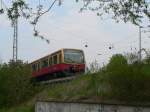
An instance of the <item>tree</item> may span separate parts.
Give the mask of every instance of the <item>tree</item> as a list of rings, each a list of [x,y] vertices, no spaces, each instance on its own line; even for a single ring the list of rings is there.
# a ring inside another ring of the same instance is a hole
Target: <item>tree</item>
[[[148,0],[79,0],[81,1],[83,1],[83,7],[79,10],[81,10],[81,12],[85,10],[89,10],[93,11],[97,13],[97,16],[103,17],[105,16],[109,16],[117,22],[118,22],[121,20],[125,22],[130,22],[136,25],[140,25],[141,26],[142,21],[146,18],[148,18],[148,22],[150,19],[150,1]],[[31,23],[34,27],[34,36],[41,37],[39,38],[46,40],[49,44],[49,40],[45,39],[42,35],[39,34],[39,31],[36,30],[36,26],[40,18],[40,17],[49,12],[56,2],[59,6],[62,4],[62,0],[55,0],[52,2],[50,4],[48,9],[44,10],[43,6],[42,4],[38,4],[36,13],[33,13],[32,7],[29,7],[29,3],[28,5],[24,0],[15,0],[9,8],[5,7],[8,17],[12,22],[13,25],[15,19],[21,16],[27,19],[29,19],[34,18]],[[2,14],[5,12],[4,8],[1,8],[0,10],[0,14]],[[78,0],[76,0],[76,2],[80,1]],[[2,3],[4,2],[0,2]]]
[[[108,14],[111,18],[116,20],[117,22],[121,20],[125,21],[123,22],[127,22],[129,21],[136,25],[140,25],[141,21],[142,23],[143,18],[148,18],[149,21],[150,19],[150,1],[148,0],[79,0],[81,1],[83,1],[83,6],[81,9],[81,11],[86,10],[96,11],[98,16],[103,16]],[[16,12],[18,13],[17,18],[18,16],[22,16],[28,19],[32,16],[33,16],[32,9],[33,8],[29,8],[25,1],[21,0],[17,0],[12,3],[12,7],[8,8],[8,16],[12,21],[15,16],[13,15],[16,8],[20,8],[20,12]],[[47,10],[43,11],[43,5],[41,4],[38,5],[36,16],[33,21],[32,24],[36,25],[38,21],[41,16],[50,11],[50,10],[57,1],[60,7],[61,3],[62,5],[62,0],[54,0],[50,5],[50,6]],[[4,9],[0,9],[0,14],[4,13]],[[24,10],[28,10],[28,14],[26,11]],[[78,0],[76,0],[76,2],[80,1]]]
[[[112,72],[113,71],[123,70],[124,67],[125,69],[127,65],[127,61],[125,57],[121,54],[115,54],[117,55],[113,55],[110,60],[107,66],[107,70]]]
[[[147,19],[150,20],[150,1],[148,0],[82,0],[84,1],[84,5],[82,9],[81,7],[81,11],[89,9],[87,10],[96,11],[98,16],[103,16],[108,14],[111,18],[116,20],[118,23],[121,19],[122,20],[126,23],[126,22],[130,22],[136,25],[140,25],[141,24],[143,19],[145,18],[149,18]]]
[[[14,0],[12,3],[11,7],[8,8],[6,4],[4,4],[3,0],[1,0],[1,5],[0,14],[1,14],[5,13],[5,9],[6,10],[8,18],[9,18],[12,24],[12,27],[15,23],[17,18],[18,19],[20,17],[22,17],[28,20],[30,20],[31,26],[32,24],[34,28],[33,32],[34,30],[34,36],[38,37],[44,40],[48,43],[49,43],[49,40],[44,37],[41,35],[40,34],[38,30],[37,32],[36,26],[41,16],[50,11],[54,4],[58,1],[58,4],[61,5],[61,0],[54,0],[47,10],[44,11],[43,9],[43,5],[41,4],[40,3],[37,7],[37,11],[35,12],[31,9],[33,8],[28,6],[30,5],[28,4],[23,0]],[[4,9],[2,6],[2,2],[5,7]]]

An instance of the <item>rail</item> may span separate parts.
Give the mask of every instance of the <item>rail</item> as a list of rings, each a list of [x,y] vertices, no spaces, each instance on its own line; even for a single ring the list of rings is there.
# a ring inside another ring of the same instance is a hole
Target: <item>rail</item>
[[[77,78],[79,75],[74,75],[76,76],[72,76],[61,78],[50,80],[44,81],[40,81],[38,84],[42,85],[51,84],[61,83],[68,82]]]

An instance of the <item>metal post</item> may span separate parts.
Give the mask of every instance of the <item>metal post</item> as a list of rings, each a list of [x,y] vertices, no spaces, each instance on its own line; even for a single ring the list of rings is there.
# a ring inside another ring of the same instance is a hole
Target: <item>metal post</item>
[[[13,42],[13,61],[16,62],[18,57],[18,21],[19,20],[15,19],[13,27],[14,29]]]
[[[15,15],[16,17],[14,18],[13,29],[14,27],[13,41],[13,61],[16,62],[17,62],[18,56],[18,9],[17,7],[15,11]]]
[[[141,52],[141,28],[143,27],[139,26],[139,62],[141,62],[141,57],[142,59]]]

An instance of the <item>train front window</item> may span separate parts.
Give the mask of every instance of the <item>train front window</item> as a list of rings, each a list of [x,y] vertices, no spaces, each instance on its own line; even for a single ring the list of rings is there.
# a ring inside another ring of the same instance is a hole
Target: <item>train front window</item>
[[[84,63],[84,56],[82,51],[74,50],[64,50],[64,61],[67,63]]]

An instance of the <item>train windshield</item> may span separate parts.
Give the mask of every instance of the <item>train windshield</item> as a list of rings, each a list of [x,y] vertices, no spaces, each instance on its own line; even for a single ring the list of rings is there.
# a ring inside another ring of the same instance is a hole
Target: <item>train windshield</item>
[[[83,51],[73,50],[64,50],[64,62],[69,63],[84,63],[84,56]]]

